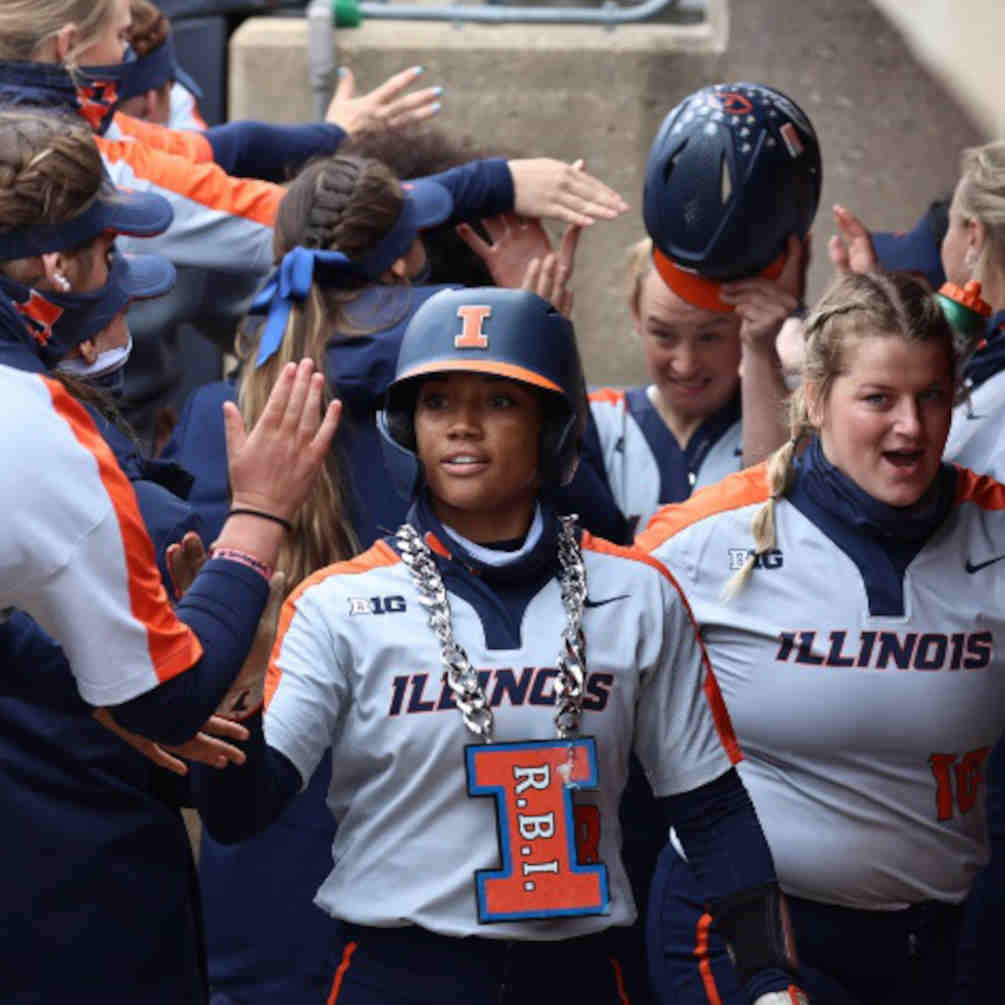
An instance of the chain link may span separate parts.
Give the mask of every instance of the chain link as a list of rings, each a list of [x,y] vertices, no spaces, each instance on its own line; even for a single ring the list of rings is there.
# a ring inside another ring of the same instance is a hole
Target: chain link
[[[396,534],[396,544],[417,591],[420,604],[425,608],[429,625],[439,645],[447,681],[467,728],[486,742],[491,742],[494,728],[494,716],[485,692],[465,650],[454,638],[448,593],[429,547],[415,528],[409,524],[402,524]],[[561,517],[558,546],[560,594],[567,618],[556,663],[558,674],[555,685],[556,709],[554,718],[558,737],[565,739],[578,733],[583,704],[585,673],[585,638],[582,628],[582,617],[587,591],[585,567],[579,543],[576,516]]]

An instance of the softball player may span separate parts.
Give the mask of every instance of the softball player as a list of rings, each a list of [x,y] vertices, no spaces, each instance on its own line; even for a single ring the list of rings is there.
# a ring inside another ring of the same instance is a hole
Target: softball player
[[[346,922],[349,940],[328,999],[339,1003],[448,1000],[550,1001],[557,991],[591,1001],[618,1001],[617,960],[608,957],[607,929],[631,922],[635,910],[619,857],[617,806],[632,746],[709,883],[706,892],[734,941],[739,966],[759,992],[791,986],[784,940],[778,919],[770,857],[732,766],[739,754],[683,597],[663,566],[577,531],[574,520],[555,517],[541,489],[573,475],[583,423],[582,378],[571,325],[534,293],[496,289],[443,291],[426,302],[409,322],[380,426],[394,482],[413,502],[405,524],[360,556],[310,576],[286,603],[270,671],[268,714],[246,720],[252,732],[238,792],[199,771],[195,782],[206,826],[220,839],[237,841],[265,827],[309,777],[328,746],[333,750],[329,805],[338,820],[333,869],[316,896],[319,907]]]
[[[642,339],[651,384],[626,390],[600,389],[590,395],[603,463],[617,503],[630,521],[642,528],[661,504],[683,500],[695,489],[764,458],[785,439],[778,417],[786,391],[774,340],[783,322],[798,306],[804,283],[804,245],[818,205],[822,177],[819,146],[809,118],[787,96],[760,84],[737,83],[708,86],[687,97],[667,115],[649,153],[642,210],[650,239],[633,248],[629,274],[629,303],[635,329]]]
[[[828,293],[808,320],[802,388],[794,396],[791,441],[762,466],[742,472],[657,515],[638,543],[673,568],[685,584],[746,758],[740,767],[771,847],[799,936],[800,974],[812,1001],[939,1003],[949,1000],[961,907],[974,874],[987,858],[982,783],[986,757],[1005,724],[1005,695],[1001,674],[1002,599],[993,564],[1005,550],[1005,487],[941,461],[957,379],[952,330],[925,287],[904,275],[848,275]],[[669,848],[653,882],[653,899],[665,897],[665,909],[650,913],[651,966],[678,990],[673,1002],[745,1002],[706,914],[688,862]]]

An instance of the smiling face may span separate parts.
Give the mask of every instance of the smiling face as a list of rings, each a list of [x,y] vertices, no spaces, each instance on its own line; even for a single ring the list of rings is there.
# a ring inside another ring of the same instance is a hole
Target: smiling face
[[[936,339],[923,342],[911,341],[899,335],[868,335],[848,342],[841,372],[832,380],[825,402],[813,405],[813,387],[806,387],[813,418],[819,427],[823,451],[828,460],[874,498],[891,506],[908,506],[918,501],[935,479],[950,426],[953,394],[952,368],[945,343]]]
[[[539,481],[539,450],[543,413],[540,395],[529,385],[506,379],[460,371],[426,379],[419,390],[414,417],[418,457],[422,463],[434,510],[441,521],[472,541],[487,542],[516,538],[527,532],[536,504]]]
[[[665,411],[682,426],[697,423],[726,404],[738,388],[741,351],[739,336],[740,321],[735,315],[707,311],[688,304],[667,287],[654,269],[650,269],[642,282],[635,312],[635,325],[643,341],[649,373],[659,393]]]

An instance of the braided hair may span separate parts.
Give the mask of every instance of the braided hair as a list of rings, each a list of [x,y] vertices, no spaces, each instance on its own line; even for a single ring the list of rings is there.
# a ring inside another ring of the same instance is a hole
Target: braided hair
[[[64,222],[77,216],[89,207],[98,193],[104,176],[101,156],[89,127],[77,119],[71,119],[38,110],[11,109],[0,112],[0,232],[24,226]]]

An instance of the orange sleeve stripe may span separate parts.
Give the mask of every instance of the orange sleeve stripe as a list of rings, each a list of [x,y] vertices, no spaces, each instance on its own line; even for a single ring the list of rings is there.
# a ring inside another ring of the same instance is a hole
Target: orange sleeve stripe
[[[378,540],[371,548],[350,560],[333,564],[319,570],[302,581],[286,599],[281,612],[265,684],[265,706],[268,707],[281,679],[282,671],[278,665],[278,657],[285,634],[296,613],[296,602],[305,591],[334,575],[345,574],[362,574],[371,570],[396,564],[402,560],[383,540]]]
[[[699,919],[696,928],[696,944],[692,954],[698,959],[698,966],[703,986],[709,1005],[722,1005],[713,973],[709,956],[709,932],[712,922],[712,916],[708,913],[704,913]]]
[[[685,593],[673,575],[663,563],[635,547],[619,546],[584,532],[582,542],[583,549],[605,554],[615,555],[641,562],[651,566],[661,573],[671,584],[676,591],[697,639],[705,672],[703,688],[720,741],[734,765],[744,759],[731,722],[730,717],[712,668],[704,642]]]
[[[173,155],[181,156],[193,163],[213,163],[214,157],[212,146],[204,135],[196,131],[175,129],[138,119],[120,112],[115,114],[115,123],[123,133],[151,147]]]
[[[344,948],[341,960],[336,970],[328,997],[326,1000],[326,1005],[335,1005],[338,999],[343,979],[350,965],[352,957],[358,945],[356,942],[348,942]]]
[[[265,226],[272,227],[284,191],[281,186],[259,180],[235,178],[227,174],[215,163],[197,163],[147,146],[141,142],[110,140],[97,136],[96,140],[103,156],[113,164],[124,160],[138,176],[165,190],[173,192],[213,210],[241,217]]]
[[[625,392],[610,388],[599,388],[590,392],[588,396],[590,403],[604,403],[612,405],[618,405],[624,401],[625,397]]]
[[[1005,486],[990,476],[986,475],[979,475],[967,468],[957,467],[956,504],[971,502],[986,510],[996,510],[1005,509]]]
[[[127,572],[131,614],[145,627],[150,659],[158,681],[164,682],[191,668],[202,657],[202,645],[190,628],[177,618],[170,604],[156,565],[153,545],[139,512],[132,487],[119,466],[112,452],[82,405],[74,399],[58,381],[42,378],[48,389],[56,412],[68,425],[78,443],[94,457],[103,486],[113,505],[119,524]]]
[[[636,537],[634,545],[645,552],[651,552],[664,543],[676,533],[712,515],[766,501],[770,495],[767,479],[767,461],[727,476],[720,482],[700,489],[684,502],[669,504],[660,508],[651,519],[645,529]]]

